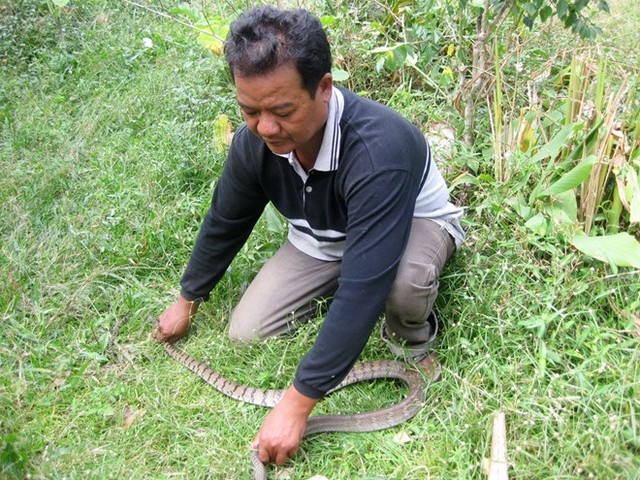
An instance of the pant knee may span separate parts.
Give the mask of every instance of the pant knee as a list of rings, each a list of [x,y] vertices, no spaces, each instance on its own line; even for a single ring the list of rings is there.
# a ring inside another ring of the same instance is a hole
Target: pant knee
[[[230,339],[235,342],[244,343],[254,342],[259,340],[263,337],[260,334],[257,324],[248,325],[242,322],[239,319],[232,317],[229,328],[228,335]]]
[[[387,312],[403,323],[412,323],[424,321],[430,313],[436,298],[439,286],[438,269],[432,265],[414,265],[404,271],[397,277],[387,300],[386,307]]]

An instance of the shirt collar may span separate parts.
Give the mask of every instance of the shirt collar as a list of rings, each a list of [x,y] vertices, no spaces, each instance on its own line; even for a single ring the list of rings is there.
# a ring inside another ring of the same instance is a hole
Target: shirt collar
[[[332,89],[332,96],[329,102],[329,110],[322,143],[314,167],[315,170],[324,171],[330,171],[337,170],[339,160],[341,137],[340,123],[344,106],[344,98],[342,92],[334,86]]]

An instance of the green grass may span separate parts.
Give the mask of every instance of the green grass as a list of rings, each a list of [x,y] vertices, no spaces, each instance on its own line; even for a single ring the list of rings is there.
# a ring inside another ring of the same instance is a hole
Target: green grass
[[[198,478],[251,479],[247,446],[264,418],[264,410],[224,398],[173,361],[148,337],[156,316],[171,302],[225,156],[216,147],[212,123],[221,112],[238,121],[233,92],[218,60],[202,50],[184,28],[121,3],[92,0],[63,14],[64,36],[42,2],[27,0],[3,7],[0,22],[0,184],[0,310],[3,332],[0,356],[0,478]],[[489,455],[492,418],[498,409],[505,412],[511,478],[634,478],[640,469],[639,341],[633,320],[640,310],[640,273],[622,269],[617,273],[570,250],[532,237],[502,199],[527,186],[523,172],[506,185],[481,184],[470,193],[465,225],[470,239],[445,271],[438,307],[445,326],[438,349],[444,370],[443,380],[430,388],[425,408],[416,418],[393,430],[363,434],[323,434],[307,439],[293,462],[278,470],[279,478],[307,479],[318,473],[332,479],[484,478],[481,460]],[[249,348],[235,347],[226,337],[226,321],[242,290],[284,237],[262,223],[206,305],[182,348],[236,380],[266,388],[287,386],[303,353],[311,346],[319,322],[305,326],[292,337],[268,341]],[[336,393],[318,405],[318,412],[365,410],[392,403],[402,392],[382,381]],[[428,92],[416,98],[425,106],[409,105],[404,94],[395,98],[411,117],[427,110],[446,117],[451,106],[435,104]],[[391,356],[374,334],[364,353],[365,359]],[[106,350],[113,328],[124,320],[112,352]],[[470,159],[454,159],[450,178]],[[394,436],[404,431],[411,441],[399,444]],[[152,50],[142,46],[145,36],[154,41]]]

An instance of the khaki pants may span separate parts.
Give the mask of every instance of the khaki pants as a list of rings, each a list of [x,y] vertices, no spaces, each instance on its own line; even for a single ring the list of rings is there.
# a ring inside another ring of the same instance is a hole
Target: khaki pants
[[[315,259],[300,251],[287,241],[263,267],[249,286],[232,314],[229,334],[232,339],[247,341],[282,334],[292,330],[303,321],[316,315],[318,299],[331,296],[337,289],[341,266],[341,261],[332,262]],[[455,243],[447,231],[434,222],[426,219],[414,218],[408,243],[391,290],[386,302],[386,326],[388,334],[402,338],[413,343],[427,342],[432,337],[431,324],[427,321],[437,296],[440,275],[447,261],[455,250]]]

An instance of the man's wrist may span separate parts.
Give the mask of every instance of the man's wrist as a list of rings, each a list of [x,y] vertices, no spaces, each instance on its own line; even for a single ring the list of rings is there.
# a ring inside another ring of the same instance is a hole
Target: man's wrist
[[[309,397],[299,392],[292,384],[287,390],[282,400],[286,402],[289,407],[293,408],[302,415],[303,414],[308,417],[319,400],[314,398]]]
[[[188,307],[189,314],[190,316],[195,314],[198,310],[200,302],[197,300],[189,300],[182,295],[182,293],[181,292],[178,296],[178,303],[184,307],[186,310]]]

